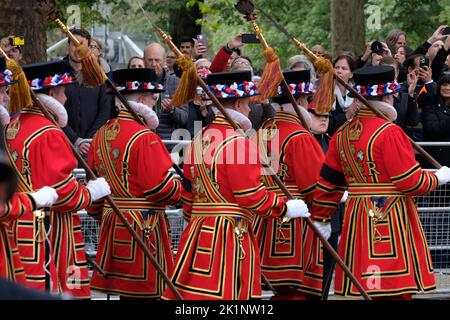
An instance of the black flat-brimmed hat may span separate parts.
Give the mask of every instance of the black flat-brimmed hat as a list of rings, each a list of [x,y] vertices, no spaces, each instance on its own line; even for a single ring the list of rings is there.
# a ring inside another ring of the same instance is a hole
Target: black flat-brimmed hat
[[[252,75],[251,71],[239,71],[235,72],[230,72],[212,73],[207,76],[206,81],[211,92],[219,99],[235,99],[249,97],[259,95],[255,84],[252,80]]]
[[[160,84],[157,76],[154,69],[146,68],[138,68],[134,69],[123,69],[117,70],[113,72],[113,77],[115,85],[121,93],[127,93],[150,92],[159,93],[164,91],[164,86]]]
[[[53,61],[41,63],[32,64],[24,66],[23,70],[26,76],[31,89],[38,92],[47,89],[61,86],[65,85],[70,84],[76,81],[75,77],[67,63],[61,60]]]
[[[301,95],[310,95],[314,93],[314,84],[310,82],[310,70],[302,70],[298,71],[289,71],[283,72],[284,77],[286,81],[290,88],[292,94],[296,99]],[[285,90],[283,86],[279,86],[278,91],[279,96],[273,97],[273,101],[279,104],[289,103],[290,101],[286,95]]]
[[[354,88],[360,94],[367,99],[373,99],[387,95],[393,94],[400,91],[400,86],[395,79],[395,71],[393,67],[389,66],[371,66],[358,69],[353,72]],[[349,97],[354,97],[350,92]]]

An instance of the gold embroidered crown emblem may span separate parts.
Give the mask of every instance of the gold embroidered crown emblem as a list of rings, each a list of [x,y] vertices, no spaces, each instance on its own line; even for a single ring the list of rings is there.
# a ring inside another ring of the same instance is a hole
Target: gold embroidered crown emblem
[[[275,122],[273,122],[270,127],[266,128],[262,130],[262,140],[265,141],[271,141],[274,136],[276,135],[277,131],[277,127]]]
[[[106,140],[111,141],[111,140],[115,140],[118,135],[120,132],[120,125],[118,121],[114,121],[111,126],[109,126],[105,133]]]
[[[350,125],[349,130],[349,140],[353,141],[358,140],[359,140],[363,130],[363,126],[359,119],[358,120]]]
[[[16,118],[10,123],[6,132],[6,136],[7,140],[11,140],[15,139],[20,129],[20,123],[18,118]]]

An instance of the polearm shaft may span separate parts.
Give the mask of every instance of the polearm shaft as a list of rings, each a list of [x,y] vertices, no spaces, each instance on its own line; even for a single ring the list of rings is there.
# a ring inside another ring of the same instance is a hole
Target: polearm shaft
[[[255,4],[258,10],[281,32],[294,42],[297,47],[301,50],[314,62],[319,58],[301,42],[296,38],[290,34],[287,30],[263,10]],[[391,122],[382,112],[375,108],[370,105],[366,98],[359,93],[351,86],[338,76],[336,72],[333,69],[333,75],[335,79],[349,91],[359,100],[379,117]],[[437,161],[410,137],[408,135],[408,138],[416,151],[418,152],[437,169],[442,168],[441,164]]]
[[[109,279],[109,277],[102,268],[98,265],[96,261],[87,254],[86,253],[86,258],[88,262],[92,265],[94,269],[96,269],[98,273],[104,277],[105,279]]]

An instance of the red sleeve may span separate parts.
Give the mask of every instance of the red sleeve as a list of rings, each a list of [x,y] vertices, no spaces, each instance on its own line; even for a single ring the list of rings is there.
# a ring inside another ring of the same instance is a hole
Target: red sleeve
[[[55,188],[59,196],[57,201],[51,209],[61,212],[75,212],[86,208],[91,202],[91,197],[89,192],[82,184],[77,181],[73,175],[73,171],[77,166],[77,161],[74,156],[66,138],[61,130],[55,128],[54,130],[49,130],[40,135],[32,145],[29,154],[33,159],[30,159],[34,166],[32,175],[33,187],[38,189],[44,186],[50,186]]]
[[[259,152],[255,143],[243,137],[240,137],[232,141],[233,145],[228,144],[223,151],[227,158],[226,171],[226,175],[237,204],[251,211],[255,214],[260,216],[277,218],[285,216],[286,210],[285,199],[279,197],[274,193],[267,190],[261,180],[262,170],[262,166]],[[235,150],[245,150],[245,159],[241,159],[241,152],[235,152]],[[228,159],[231,155],[235,159]],[[229,151],[226,149],[233,148]]]
[[[168,152],[161,139],[154,134],[150,132],[139,138],[134,149],[137,159],[138,166],[137,173],[140,178],[140,187],[144,194],[145,198],[151,202],[166,205],[174,204],[179,202],[181,194],[181,186],[179,180],[175,179],[169,170],[172,166],[172,160]]]
[[[338,133],[335,134],[330,142],[329,148],[325,158],[325,162],[322,167],[315,191],[313,197],[313,203],[311,207],[311,213],[313,220],[321,222],[330,222],[330,215],[335,212],[345,190],[347,183],[341,166],[336,143]]]
[[[17,219],[21,217],[25,212],[31,212],[36,210],[36,205],[32,197],[26,193],[16,192],[13,196],[11,200],[7,202],[5,207],[2,209],[0,209],[0,222],[5,222]]]
[[[191,167],[193,162],[191,160],[191,145],[186,148],[185,162],[184,160],[183,170],[184,178],[190,182],[191,186],[190,191],[183,187],[181,192],[181,196],[183,205],[183,211],[184,219],[189,223],[191,215],[192,209],[193,199],[194,195],[192,191],[192,187],[193,183],[192,180]]]
[[[210,69],[212,73],[225,71],[227,63],[231,55],[231,53],[227,53],[223,47],[218,51],[211,64]]]
[[[322,166],[324,162],[325,158],[322,148],[314,137],[308,133],[304,133],[297,136],[290,141],[287,147],[285,160],[291,169],[292,167],[292,173],[298,186],[300,192],[303,196],[305,202],[311,202],[313,199],[313,195],[320,172]]]
[[[397,188],[409,196],[416,196],[428,193],[438,187],[438,179],[434,174],[424,171],[415,159],[414,152],[410,141],[400,127],[393,125],[383,131],[383,135],[380,142],[383,146],[383,162],[388,175]]]

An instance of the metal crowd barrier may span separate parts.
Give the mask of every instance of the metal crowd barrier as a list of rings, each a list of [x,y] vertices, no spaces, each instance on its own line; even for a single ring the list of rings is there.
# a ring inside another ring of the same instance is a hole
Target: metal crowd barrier
[[[423,228],[430,247],[436,279],[437,293],[450,293],[450,184],[438,188],[430,194],[416,198],[419,213]],[[99,223],[88,215],[85,211],[80,211],[79,213],[85,238],[86,248],[86,253],[93,257],[96,255],[98,241],[100,228]],[[171,227],[171,234],[174,253],[177,251],[182,232],[186,226],[181,209],[168,208],[166,211]],[[77,169],[73,171],[77,179],[84,180],[85,174],[83,169]],[[167,143],[175,144],[180,143],[186,146],[191,141],[168,141]],[[450,143],[443,144],[450,146]],[[432,172],[436,170],[428,170]]]

